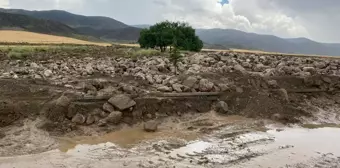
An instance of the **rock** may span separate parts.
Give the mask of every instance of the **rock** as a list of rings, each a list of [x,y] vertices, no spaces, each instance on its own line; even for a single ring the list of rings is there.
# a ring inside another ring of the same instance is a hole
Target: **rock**
[[[240,87],[236,87],[236,92],[239,93],[243,93],[244,92],[242,88]]]
[[[3,133],[1,131],[0,134],[0,139],[2,139],[7,136]]]
[[[136,102],[129,97],[123,94],[118,95],[114,96],[108,100],[109,103],[118,109],[118,110],[123,111],[132,107],[136,105]]]
[[[31,68],[39,68],[39,66],[34,62],[33,61],[30,65]]]
[[[332,84],[332,80],[328,77],[322,77],[322,80],[325,82],[330,84],[331,82]]]
[[[85,71],[88,75],[92,75],[94,71],[93,68],[91,64],[87,64],[85,70]]]
[[[42,79],[42,77],[40,75],[36,74],[32,77],[35,79]]]
[[[86,123],[87,125],[91,125],[91,124],[95,123],[95,117],[92,115],[88,115],[87,120],[86,118]]]
[[[285,101],[286,102],[290,101],[289,100],[289,97],[287,91],[283,88],[282,88],[278,90],[278,94],[280,95],[281,99]]]
[[[188,78],[183,81],[183,85],[188,87],[191,88],[194,86],[197,81],[197,78],[193,76],[189,76]]]
[[[315,74],[316,73],[316,69],[313,67],[303,67],[303,71],[306,72],[310,72],[311,74]]]
[[[183,86],[179,84],[173,84],[172,87],[174,91],[181,93],[182,92],[182,88]]]
[[[53,74],[54,73],[50,70],[48,69],[44,71],[44,76],[47,77],[51,77]]]
[[[123,91],[129,94],[131,94],[135,92],[135,90],[134,86],[128,85],[124,85],[122,89],[123,89]]]
[[[225,91],[229,90],[230,89],[228,85],[223,83],[219,83],[218,86],[220,89],[220,91],[224,92]]]
[[[98,125],[99,127],[103,127],[107,125],[107,123],[106,119],[103,119],[98,121]]]
[[[115,95],[113,94],[117,93],[117,89],[116,88],[112,86],[109,86],[105,88],[98,91],[97,94],[98,97],[105,97]]]
[[[161,86],[157,88],[158,91],[165,92],[171,92],[172,90],[172,88],[165,86]]]
[[[155,80],[153,79],[152,75],[146,75],[146,79],[149,83],[150,84],[154,84]]]
[[[72,119],[72,122],[78,124],[84,124],[86,120],[86,118],[81,114],[77,113]]]
[[[118,124],[119,124],[120,120],[121,122],[122,117],[122,113],[118,111],[113,111],[115,112],[110,113],[106,119],[107,123]]]
[[[208,92],[212,90],[214,86],[214,83],[213,83],[206,79],[201,79],[199,83],[199,90],[203,92]]]
[[[245,68],[238,64],[236,65],[234,65],[233,69],[234,67],[234,70],[242,72],[246,71]]]
[[[278,84],[276,80],[270,80],[266,83],[272,88],[277,88],[278,86]]]
[[[68,107],[70,105],[71,101],[68,97],[63,95],[64,96],[59,97],[56,101],[56,105],[62,107]]]
[[[225,114],[229,112],[228,105],[227,103],[223,101],[219,101],[216,105],[216,110],[215,108],[216,112],[220,113]]]
[[[272,115],[271,118],[273,120],[277,121],[282,119],[282,115],[278,113],[276,113]]]
[[[156,120],[152,120],[150,121],[149,121],[145,123],[144,124],[144,130],[147,132],[156,132],[158,128],[158,122],[154,121]]]
[[[109,103],[105,103],[103,106],[103,110],[106,112],[110,113],[114,111],[114,107]]]

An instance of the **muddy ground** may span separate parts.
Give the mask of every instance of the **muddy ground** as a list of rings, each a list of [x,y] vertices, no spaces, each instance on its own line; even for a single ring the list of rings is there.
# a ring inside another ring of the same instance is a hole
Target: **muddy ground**
[[[340,116],[339,109],[340,101],[339,84],[340,65],[337,59],[246,54],[242,53],[186,53],[179,67],[179,73],[175,74],[173,66],[165,56],[159,56],[132,58],[124,56],[126,48],[92,47],[85,50],[59,51],[37,51],[23,60],[8,59],[5,52],[1,52],[0,73],[0,167],[172,167],[331,167],[339,167],[340,148],[334,140],[339,139]],[[157,132],[150,133],[143,130],[144,124],[151,121],[158,124]]]

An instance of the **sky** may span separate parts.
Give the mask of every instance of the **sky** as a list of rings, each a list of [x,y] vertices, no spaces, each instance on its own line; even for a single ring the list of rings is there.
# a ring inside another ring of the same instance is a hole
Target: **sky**
[[[107,16],[123,22],[130,25],[145,24],[152,24],[164,20],[177,20],[187,22],[196,28],[231,28],[254,33],[275,35],[280,37],[287,38],[306,37],[321,42],[335,43],[340,43],[340,37],[339,33],[340,27],[340,0],[0,0],[0,7],[7,8],[16,8],[32,10],[48,10],[55,9],[66,10],[70,12],[90,16]]]

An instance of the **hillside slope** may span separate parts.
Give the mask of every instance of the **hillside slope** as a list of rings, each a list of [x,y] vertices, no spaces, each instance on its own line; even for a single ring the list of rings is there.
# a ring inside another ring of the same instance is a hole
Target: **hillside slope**
[[[42,19],[46,19],[55,21],[60,22],[74,28],[81,27],[90,27],[94,29],[117,29],[129,27],[129,26],[121,22],[108,17],[94,16],[86,16],[74,14],[64,11],[60,10],[38,11],[31,11],[19,9],[4,9],[0,8],[0,11],[8,13],[19,14],[27,15],[33,17]]]
[[[138,41],[139,35],[141,29],[129,26],[121,22],[114,19],[108,17],[96,16],[86,16],[74,14],[64,11],[59,10],[41,11],[31,11],[19,9],[4,9],[0,8],[0,11],[15,14],[21,14],[25,15],[39,19],[43,19],[55,21],[65,24],[74,29],[78,32],[82,34],[96,37],[102,39],[114,41]]]
[[[231,29],[198,29],[196,32],[199,37],[206,43],[213,45],[223,46],[232,48],[254,49],[272,52],[292,53],[301,54],[306,54],[329,55],[335,55],[340,56],[340,44],[335,44],[321,43],[313,41],[309,39],[304,38],[300,38],[286,39],[271,35],[264,35],[252,33],[247,33],[242,31]]]
[[[51,34],[68,36],[72,36],[73,34],[77,34],[77,31],[68,26],[58,22],[48,20],[38,19],[24,15],[18,14],[13,14],[0,12],[0,29],[16,29],[47,34]]]

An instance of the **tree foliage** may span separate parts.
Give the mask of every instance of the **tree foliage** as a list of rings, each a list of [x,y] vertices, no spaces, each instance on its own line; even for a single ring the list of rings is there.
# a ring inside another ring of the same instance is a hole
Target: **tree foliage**
[[[203,47],[203,42],[199,38],[199,37],[195,35],[195,30],[189,25],[187,23],[177,22],[164,21],[156,24],[148,29],[143,29],[140,34],[139,43],[142,48],[154,48],[159,47],[163,53],[169,45],[170,47],[176,39],[176,47],[181,50],[200,51]]]

